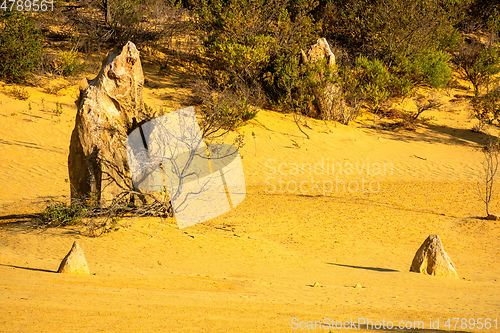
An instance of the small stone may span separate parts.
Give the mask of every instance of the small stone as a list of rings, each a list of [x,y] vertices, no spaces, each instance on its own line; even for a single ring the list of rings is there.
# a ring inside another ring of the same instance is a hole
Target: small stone
[[[82,249],[76,241],[75,241],[71,249],[62,261],[59,267],[58,272],[59,273],[84,274],[90,274],[90,273],[85,257],[84,253]]]
[[[487,220],[492,220],[496,221],[500,220],[500,216],[494,214],[490,214],[487,216]]]
[[[430,235],[419,248],[415,255],[410,268],[410,272],[415,272],[429,275],[458,278],[455,268],[450,258],[444,250],[442,243],[438,235]]]
[[[320,284],[317,282],[316,281],[313,285],[313,287],[320,287]]]
[[[84,78],[78,82],[79,90],[80,92],[84,91],[89,87],[89,83],[87,78]]]
[[[357,283],[355,286],[355,288],[359,289],[363,288],[360,283]]]

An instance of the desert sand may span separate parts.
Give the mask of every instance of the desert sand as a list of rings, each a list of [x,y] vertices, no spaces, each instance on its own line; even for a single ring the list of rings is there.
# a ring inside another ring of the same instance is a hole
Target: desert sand
[[[373,122],[373,116],[362,116],[348,126],[308,119],[309,140],[298,130],[291,115],[264,110],[239,130],[245,137],[245,145],[241,150],[247,190],[246,199],[230,212],[206,222],[179,230],[173,217],[162,222],[157,218],[124,219],[119,222],[120,229],[95,238],[85,236],[82,227],[32,229],[28,214],[40,212],[48,199],[69,201],[67,161],[70,137],[76,112],[77,85],[59,79],[49,83],[58,89],[25,88],[30,94],[29,100],[17,100],[8,93],[14,86],[0,83],[0,332],[260,332],[329,331],[331,323],[355,325],[331,331],[344,331],[459,332],[500,332],[500,308],[500,222],[484,220],[485,210],[476,189],[481,177],[483,155],[480,148],[487,142],[487,135],[471,132],[472,122],[465,100],[452,101],[453,95],[464,91],[442,91],[439,96],[445,104],[441,110],[424,113],[434,118],[414,131],[385,131],[361,127]],[[438,234],[459,275],[459,279],[435,277],[409,272],[413,256],[428,234]],[[183,98],[189,91],[174,85],[174,78],[160,79],[153,68],[145,66],[146,86],[145,99],[148,105],[172,110],[184,106]],[[56,274],[57,268],[76,239],[85,252],[91,275]],[[478,329],[453,320],[446,325],[448,318],[490,318],[492,329]],[[498,191],[491,204],[492,211],[500,212],[500,195]],[[408,99],[402,107],[410,109],[415,106]],[[63,114],[55,115],[56,103],[60,104]],[[415,329],[396,329],[398,325],[419,328]],[[492,126],[490,134],[498,135]]]

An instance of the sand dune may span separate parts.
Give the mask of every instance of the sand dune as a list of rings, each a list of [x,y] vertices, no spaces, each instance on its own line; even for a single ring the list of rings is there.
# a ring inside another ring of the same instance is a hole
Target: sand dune
[[[500,223],[479,218],[486,213],[477,193],[477,183],[480,179],[482,155],[480,148],[487,140],[485,135],[474,133],[465,104],[450,105],[442,111],[428,112],[436,118],[413,132],[382,131],[360,127],[373,121],[366,116],[348,126],[308,119],[309,140],[298,130],[291,116],[264,110],[239,131],[245,135],[245,146],[241,151],[247,187],[247,197],[238,207],[218,218],[184,229],[178,230],[174,218],[163,222],[155,218],[122,219],[120,230],[97,238],[83,237],[78,227],[41,230],[32,230],[23,214],[39,211],[49,197],[68,201],[69,191],[67,164],[69,141],[76,111],[73,102],[79,89],[73,86],[55,95],[33,88],[25,88],[32,96],[26,101],[16,100],[6,93],[12,87],[3,85],[0,92],[0,332],[147,332],[151,331],[222,332],[290,332],[310,321],[358,323],[360,331],[375,331],[363,324],[367,321],[413,324],[423,321],[424,327],[411,332],[468,331],[485,332],[477,329],[444,326],[448,318],[487,318],[500,320]],[[408,272],[415,252],[428,235],[439,234],[460,276],[458,280],[426,276]],[[75,240],[79,240],[85,252],[92,276],[54,274],[60,262]],[[171,88],[147,88],[146,103],[155,106],[162,105],[161,97],[173,93]],[[492,204],[493,211],[499,209],[498,194]],[[62,107],[62,115],[55,115],[57,101]],[[430,327],[439,317],[439,326]],[[323,324],[318,331],[329,331]]]

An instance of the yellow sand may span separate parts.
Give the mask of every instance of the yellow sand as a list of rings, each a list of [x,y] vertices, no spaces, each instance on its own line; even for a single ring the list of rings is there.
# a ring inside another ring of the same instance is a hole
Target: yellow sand
[[[78,227],[41,230],[30,230],[28,219],[18,215],[40,211],[49,197],[68,201],[69,193],[67,155],[76,112],[74,103],[78,90],[75,85],[51,95],[39,88],[25,88],[32,96],[26,101],[18,101],[5,93],[13,86],[0,84],[0,332],[277,332],[306,331],[297,327],[335,321],[359,323],[360,331],[376,331],[362,324],[370,319],[374,324],[413,325],[422,320],[425,329],[411,332],[431,332],[430,321],[441,330],[486,332],[458,324],[455,329],[445,326],[447,318],[487,318],[500,320],[500,223],[478,218],[485,215],[484,206],[478,197],[476,184],[480,179],[482,155],[480,148],[487,136],[471,132],[472,124],[466,104],[448,102],[451,96],[443,92],[444,110],[426,113],[436,118],[414,132],[373,130],[359,127],[373,120],[363,117],[348,126],[308,119],[309,140],[298,130],[291,116],[264,110],[239,131],[245,135],[245,146],[241,151],[247,187],[247,197],[236,209],[212,220],[179,231],[173,218],[163,222],[154,218],[122,220],[120,230],[98,238],[84,237]],[[461,279],[448,279],[410,273],[409,268],[415,252],[429,234],[438,234]],[[83,247],[92,276],[55,274],[59,264],[76,239]],[[167,106],[172,109],[183,105],[177,94],[185,92],[161,83],[146,89],[146,102],[153,107]],[[493,212],[499,208],[498,193],[491,204]],[[63,115],[55,115],[56,101],[62,105]],[[317,324],[318,331],[328,332],[328,325]]]

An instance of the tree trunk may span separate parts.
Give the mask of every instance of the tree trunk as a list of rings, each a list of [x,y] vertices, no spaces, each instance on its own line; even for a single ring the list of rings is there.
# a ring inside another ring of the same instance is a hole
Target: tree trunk
[[[111,26],[112,22],[111,7],[109,0],[105,0],[104,2],[105,10],[105,21],[108,26]]]

